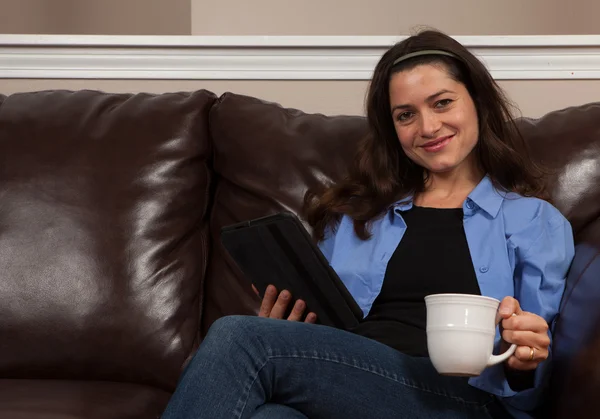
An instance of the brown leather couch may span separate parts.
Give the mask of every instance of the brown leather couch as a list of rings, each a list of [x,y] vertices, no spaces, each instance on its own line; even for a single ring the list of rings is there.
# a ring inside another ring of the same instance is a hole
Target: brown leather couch
[[[367,130],[362,117],[313,115],[231,93],[218,98],[209,91],[155,95],[108,94],[91,91],[50,91],[0,96],[0,419],[36,419],[157,418],[167,403],[182,368],[213,321],[224,314],[254,314],[259,304],[249,285],[227,260],[218,241],[221,226],[283,210],[299,211],[306,188],[343,177],[357,141]],[[523,119],[519,122],[537,157],[555,169],[549,179],[556,205],[573,223],[578,248],[556,332],[555,371],[551,392],[568,412],[570,399],[562,383],[572,368],[571,361],[592,338],[600,312],[600,221],[600,103],[554,112],[538,120]],[[586,377],[587,363],[577,371]]]

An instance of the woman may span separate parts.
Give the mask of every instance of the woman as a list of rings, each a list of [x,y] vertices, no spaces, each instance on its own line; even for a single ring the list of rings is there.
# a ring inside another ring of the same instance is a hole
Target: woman
[[[377,64],[370,87],[367,106],[371,134],[363,143],[347,181],[306,195],[306,214],[322,250],[364,312],[365,320],[352,333],[312,324],[315,314],[304,315],[304,303],[297,300],[288,321],[280,320],[292,296],[285,290],[278,294],[272,286],[264,296],[259,317],[226,317],[216,322],[185,372],[163,418],[469,418],[526,417],[536,406],[538,394],[545,381],[550,350],[549,327],[557,315],[565,278],[574,253],[571,228],[563,216],[547,202],[535,197],[543,195],[541,173],[527,157],[523,141],[511,120],[507,101],[483,65],[459,43],[438,32],[428,30],[394,45]],[[502,299],[499,313],[502,318],[502,345],[517,343],[517,351],[506,363],[486,369],[479,377],[469,378],[439,376],[427,357],[424,295],[446,292],[480,294]]]

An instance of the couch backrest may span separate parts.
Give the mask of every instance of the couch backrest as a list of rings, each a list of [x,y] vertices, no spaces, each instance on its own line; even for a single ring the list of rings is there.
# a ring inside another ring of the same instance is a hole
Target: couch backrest
[[[182,365],[197,342],[201,283],[207,264],[207,211],[211,178],[207,164],[210,154],[207,114],[217,97],[208,92],[155,95],[106,94],[88,91],[14,94],[5,99],[0,109],[0,377],[111,380],[150,384],[167,389],[174,388]]]
[[[366,131],[365,118],[346,116],[332,117],[306,113],[249,97],[233,94],[225,94],[211,111],[210,130],[214,145],[214,169],[218,179],[210,224],[213,251],[205,289],[204,333],[213,321],[222,315],[238,313],[245,314],[256,313],[259,301],[253,293],[250,286],[225,253],[219,241],[220,230],[223,226],[284,210],[297,213],[301,210],[304,195],[307,189],[318,184],[341,179],[353,154],[357,141]]]

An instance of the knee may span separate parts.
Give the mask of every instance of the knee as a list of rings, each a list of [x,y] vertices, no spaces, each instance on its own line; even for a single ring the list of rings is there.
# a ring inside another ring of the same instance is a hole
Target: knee
[[[223,359],[229,359],[234,356],[239,349],[250,344],[251,335],[246,330],[252,330],[252,317],[240,316],[225,316],[215,321],[211,326],[197,351],[189,361],[185,368],[186,371],[204,368],[205,362],[213,363]]]
[[[188,361],[184,368],[182,380],[196,380],[198,376],[204,374],[208,371],[212,371],[223,372],[218,368],[228,368],[231,364],[231,359],[238,359],[243,355],[246,348],[255,347],[257,341],[253,336],[253,323],[259,318],[248,316],[227,316],[221,318],[214,322],[200,346],[194,355]]]
[[[211,326],[204,340],[203,345],[218,345],[221,349],[233,346],[230,344],[242,344],[252,337],[252,331],[256,330],[258,317],[234,315],[222,317],[215,321]]]

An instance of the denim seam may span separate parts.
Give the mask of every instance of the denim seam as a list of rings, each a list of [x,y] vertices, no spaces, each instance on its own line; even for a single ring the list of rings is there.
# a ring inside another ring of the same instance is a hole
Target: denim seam
[[[263,365],[258,368],[256,373],[254,377],[249,377],[251,378],[249,384],[245,386],[244,391],[242,395],[238,400],[236,407],[233,412],[237,419],[240,419],[242,416],[246,407],[251,389],[254,384],[258,378],[260,373],[269,361],[268,358],[263,364]],[[241,400],[246,399],[243,401]]]
[[[352,363],[344,360],[336,359],[329,357],[313,356],[301,354],[293,355],[274,355],[268,354],[268,360],[275,359],[291,358],[294,359],[310,359],[335,363],[359,369],[382,377],[396,382],[407,387],[432,394],[438,396],[444,397],[463,404],[473,407],[485,409],[492,400],[483,403],[473,402],[454,396],[449,395],[442,392],[434,391],[424,387],[418,386],[417,383],[409,381],[403,378],[399,377],[394,373],[390,373],[382,368],[373,366],[370,368],[362,366],[357,362]],[[379,372],[374,369],[376,369],[384,372]]]

